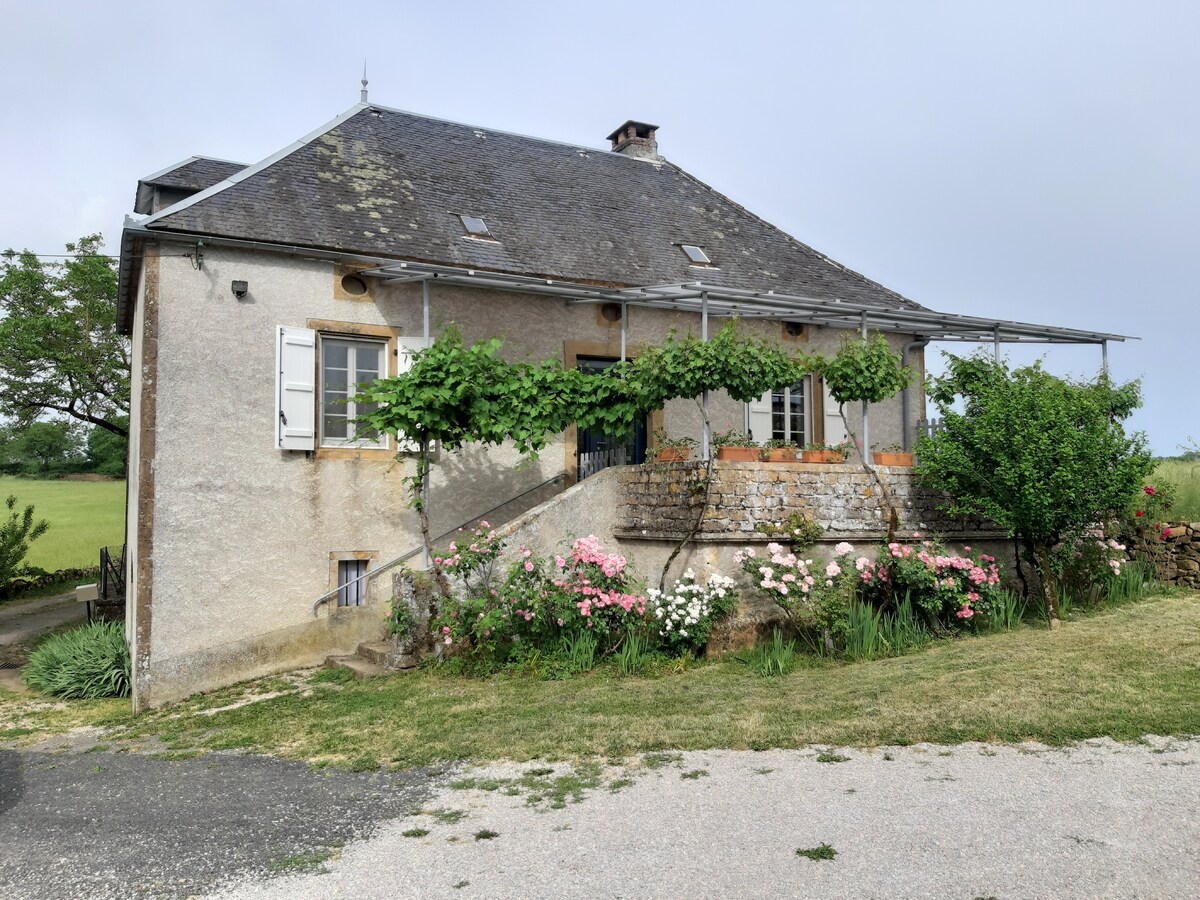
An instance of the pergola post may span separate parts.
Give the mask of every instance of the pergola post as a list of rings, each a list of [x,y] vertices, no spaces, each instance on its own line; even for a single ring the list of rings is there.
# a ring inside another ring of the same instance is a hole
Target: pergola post
[[[861,404],[862,410],[862,445],[860,449],[860,454],[864,464],[869,466],[868,460],[870,451],[869,436],[869,431],[868,402],[864,399]],[[861,335],[865,344],[867,340],[868,324],[866,311],[861,312]]]
[[[626,343],[627,339],[627,326],[626,322],[628,313],[628,304],[623,301],[620,305],[621,314],[620,317],[620,359],[623,363],[626,359],[627,347]]]
[[[993,339],[994,361],[996,364],[1000,364],[1000,328],[998,324],[993,327]]]
[[[711,455],[711,439],[708,416],[708,392],[706,388],[702,393],[702,412],[703,416],[702,431],[702,459],[707,462]],[[708,342],[708,292],[701,292],[701,337],[703,341]]]
[[[430,304],[429,277],[421,280],[422,292],[423,347],[427,349],[431,346],[430,312]],[[422,501],[427,512],[429,508],[430,494],[430,479],[429,474],[427,470],[423,475],[421,488],[422,494]],[[424,569],[428,570],[432,566],[428,548],[422,543],[422,557]]]
[[[1108,373],[1108,357],[1107,340],[1101,340],[1102,362],[1102,373],[1107,376]]]

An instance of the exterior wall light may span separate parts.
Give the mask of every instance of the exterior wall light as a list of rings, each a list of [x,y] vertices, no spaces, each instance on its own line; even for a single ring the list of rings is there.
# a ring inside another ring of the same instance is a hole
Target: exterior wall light
[[[248,292],[248,282],[243,280],[234,280],[232,283],[231,288],[233,295],[239,300],[243,300],[246,296]]]

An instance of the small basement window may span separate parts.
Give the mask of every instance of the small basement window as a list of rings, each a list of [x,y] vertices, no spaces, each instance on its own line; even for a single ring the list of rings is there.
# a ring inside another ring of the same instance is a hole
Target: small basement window
[[[692,245],[683,244],[679,246],[693,265],[704,266],[712,266],[711,260],[702,248]]]
[[[464,215],[459,216],[465,231],[465,236],[479,239],[490,240],[496,240],[490,231],[485,221],[479,217]]]
[[[361,577],[367,573],[368,560],[346,560],[338,561],[338,588],[337,603],[338,607],[359,606],[366,604],[366,580]]]

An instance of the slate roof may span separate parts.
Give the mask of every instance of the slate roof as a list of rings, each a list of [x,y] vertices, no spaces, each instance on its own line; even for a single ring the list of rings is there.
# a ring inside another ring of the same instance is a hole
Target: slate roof
[[[179,165],[141,180],[142,184],[199,191],[210,187],[228,178],[232,175],[246,168],[246,164],[203,157],[192,157]]]
[[[922,307],[823,256],[667,161],[649,162],[618,154],[460,124],[380,107],[364,106],[336,120],[332,127],[246,171],[238,180],[168,208],[146,223],[148,228],[186,232],[605,285],[626,286],[692,281],[913,309]],[[497,242],[465,238],[459,214],[483,217]],[[702,246],[717,268],[692,267],[679,244]],[[198,159],[168,176],[183,179],[185,169],[211,177],[217,170]]]

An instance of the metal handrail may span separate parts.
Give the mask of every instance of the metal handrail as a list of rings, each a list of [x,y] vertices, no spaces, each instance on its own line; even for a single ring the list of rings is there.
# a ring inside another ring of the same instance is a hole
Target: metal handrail
[[[317,616],[319,607],[340,592],[359,582],[364,581],[413,557],[423,550],[423,546],[418,546],[391,560],[325,593],[312,603],[313,616]],[[459,525],[435,537],[430,543],[436,543],[454,534],[461,528],[473,521],[486,518],[499,509],[531,493],[557,481],[565,480],[567,476],[563,472],[542,482],[480,514],[467,519]]]

